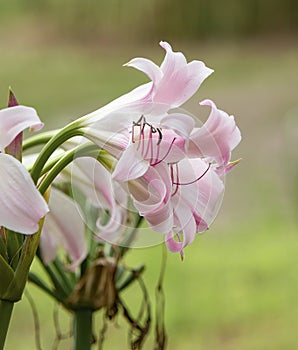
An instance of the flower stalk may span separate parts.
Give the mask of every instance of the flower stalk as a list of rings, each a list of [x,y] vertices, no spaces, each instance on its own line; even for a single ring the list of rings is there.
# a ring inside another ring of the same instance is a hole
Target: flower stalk
[[[6,338],[9,326],[14,304],[15,303],[8,300],[0,300],[0,325],[1,323],[0,332],[0,350],[3,350],[4,348]]]
[[[91,349],[92,341],[92,328],[93,314],[93,310],[89,308],[83,308],[74,311],[74,321],[73,325],[74,337],[74,344],[73,349],[76,350],[87,350]]]

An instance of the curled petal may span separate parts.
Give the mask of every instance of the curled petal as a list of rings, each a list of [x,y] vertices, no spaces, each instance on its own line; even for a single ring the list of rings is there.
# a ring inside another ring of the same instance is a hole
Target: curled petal
[[[183,243],[183,247],[184,247],[188,245],[194,240],[196,232],[196,224],[191,208],[186,205],[184,201],[178,201],[178,203],[175,209],[175,220],[174,222],[177,228],[176,230],[183,233],[184,237]]]
[[[135,206],[144,217],[148,213],[155,213],[163,207],[170,199],[172,186],[170,180],[168,168],[165,164],[160,164],[154,167],[150,167],[146,173],[140,178],[129,183],[129,189],[134,199]]]
[[[28,127],[32,130],[36,131],[41,129],[44,124],[40,120],[34,108],[22,106],[15,106],[13,107],[7,108],[0,110],[0,151],[3,151],[5,147],[9,145],[13,141],[17,135]]]
[[[176,71],[184,67],[187,63],[185,56],[180,52],[173,52],[172,48],[170,44],[164,41],[162,41],[158,44],[166,51],[166,54],[160,68],[165,76],[170,76]]]
[[[211,157],[217,162],[218,166],[226,165],[230,159],[232,150],[237,146],[241,139],[241,134],[235,122],[234,117],[229,115],[223,111],[219,110],[211,100],[205,100],[200,103],[202,105],[211,107],[211,112],[207,121],[201,128],[194,129],[190,136],[190,140],[188,154],[191,157]]]
[[[101,221],[101,217],[97,220],[96,225],[98,230],[95,232],[97,238],[111,242],[120,235],[121,230],[126,221],[127,215],[127,201],[128,197],[126,192],[117,183],[113,182],[109,171],[100,163],[95,159],[88,157],[83,157],[75,160],[73,165],[71,174],[72,176],[73,193],[76,197],[76,186],[80,189],[96,208],[103,209],[109,213],[108,217],[108,221],[104,220],[104,225]]]
[[[165,240],[166,245],[169,250],[174,253],[181,252],[182,252],[183,246],[183,242],[175,241],[173,232],[171,232],[166,235]]]
[[[14,231],[26,234],[32,234],[37,232],[40,219],[49,211],[47,204],[36,188],[29,174],[23,165],[12,156],[0,153],[0,225]]]
[[[132,67],[139,70],[143,72],[151,79],[153,83],[158,83],[162,77],[162,73],[160,69],[155,63],[148,59],[144,58],[134,58],[124,66],[127,66]]]
[[[158,210],[157,210],[149,212],[143,214],[145,218],[150,225],[153,230],[160,233],[165,234],[163,233],[167,232],[172,229],[174,223],[173,216],[173,210],[170,202],[163,204]]]

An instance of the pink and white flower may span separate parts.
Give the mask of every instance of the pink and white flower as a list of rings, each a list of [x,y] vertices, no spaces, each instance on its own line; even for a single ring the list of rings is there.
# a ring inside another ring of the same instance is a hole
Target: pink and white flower
[[[199,61],[187,62],[182,53],[174,52],[168,43],[161,42],[161,46],[166,50],[166,56],[160,67],[148,59],[138,58],[131,60],[127,65],[143,71],[152,81],[122,96],[104,107],[81,119],[81,125],[87,137],[112,154],[118,161],[113,172],[113,180],[128,183],[129,191],[140,214],[145,217],[154,230],[165,234],[169,250],[180,251],[193,240],[195,233],[205,231],[209,226],[216,214],[223,195],[224,187],[221,177],[233,166],[230,162],[231,152],[242,139],[233,117],[218,109],[210,99],[200,103],[211,107],[211,113],[205,124],[199,128],[195,127],[195,122],[193,118],[183,113],[174,113],[169,110],[180,106],[190,98],[212,71]],[[177,242],[173,237],[179,237]],[[182,242],[181,232],[184,237]]]
[[[165,57],[160,67],[150,60],[143,58],[134,58],[125,65],[135,68],[145,73],[151,80],[151,82],[144,84],[125,94],[103,107],[81,118],[82,122],[82,126],[94,128],[94,123],[100,129],[119,132],[119,131],[132,126],[133,122],[137,121],[143,114],[148,122],[155,127],[169,127],[167,128],[182,127],[181,122],[184,118],[183,114],[177,117],[172,114],[171,118],[167,118],[167,113],[169,110],[180,106],[196,93],[202,83],[213,71],[213,70],[205,66],[203,62],[195,60],[188,63],[184,55],[180,52],[173,52],[171,46],[165,42],[160,42],[161,47],[165,49],[166,53]],[[186,121],[184,123],[188,124],[190,119],[185,117]]]

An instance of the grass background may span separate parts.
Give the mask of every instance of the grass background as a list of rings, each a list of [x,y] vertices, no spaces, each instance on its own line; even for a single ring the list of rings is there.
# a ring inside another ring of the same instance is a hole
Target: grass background
[[[206,111],[198,106],[200,99],[209,98],[214,99],[219,107],[234,115],[242,132],[243,140],[233,155],[233,159],[244,158],[227,178],[224,202],[217,219],[208,233],[197,237],[195,242],[185,250],[186,259],[182,264],[178,256],[169,254],[165,281],[167,330],[169,334],[169,349],[228,350],[293,350],[297,348],[298,298],[297,180],[298,48],[294,38],[263,37],[263,39],[191,41],[184,39],[171,41],[174,49],[183,51],[189,60],[198,58],[216,71],[203,85],[199,91],[185,107],[205,121]],[[142,74],[120,66],[132,57],[144,56],[160,62],[164,54],[155,41],[142,44],[102,41],[91,43],[66,41],[58,36],[47,36],[48,31],[41,26],[42,17],[24,17],[19,13],[14,17],[5,17],[0,26],[0,106],[5,107],[8,86],[12,86],[19,102],[36,107],[47,128],[56,128],[99,107],[147,80]],[[16,306],[6,346],[7,350],[30,350],[35,348],[33,319],[28,301],[25,297]],[[154,291],[158,278],[162,248],[133,249],[127,256],[127,264],[132,265],[144,262],[147,268],[144,276],[154,305]],[[51,349],[55,336],[53,329],[53,302],[34,287],[28,286],[38,309],[43,349]],[[127,328],[120,318],[115,324],[110,324],[105,349],[126,349]],[[139,291],[135,286],[126,291],[126,298],[132,305],[139,297]],[[69,317],[61,310],[60,317],[63,331],[69,329]],[[71,341],[63,340],[58,349],[71,349]],[[97,317],[95,330],[98,334],[103,319],[100,313]],[[146,344],[145,349],[152,349],[152,338]],[[36,263],[34,269],[40,269]]]

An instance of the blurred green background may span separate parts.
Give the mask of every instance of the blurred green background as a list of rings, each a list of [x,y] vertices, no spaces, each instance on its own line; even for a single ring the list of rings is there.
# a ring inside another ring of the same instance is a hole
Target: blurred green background
[[[0,106],[5,107],[7,99],[7,88],[11,85],[20,102],[35,107],[48,128],[56,128],[99,107],[147,80],[141,73],[120,66],[132,57],[143,56],[161,62],[164,53],[158,46],[159,40],[168,40],[175,50],[182,51],[189,60],[200,59],[216,71],[185,107],[203,120],[206,116],[198,106],[200,99],[209,98],[214,99],[219,107],[234,115],[242,132],[243,140],[233,155],[234,160],[242,156],[242,161],[227,178],[224,202],[217,219],[208,233],[197,237],[196,242],[185,250],[186,259],[182,264],[178,256],[169,254],[165,281],[166,303],[166,321],[170,350],[297,350],[298,300],[297,171],[298,102],[298,0],[158,0],[114,0],[106,1],[84,0],[0,0]],[[34,320],[26,297],[16,306],[8,338],[6,349],[31,350],[35,348]],[[28,289],[33,297],[39,314],[42,349],[52,349],[55,338],[52,301],[31,285]],[[162,249],[158,246],[145,249],[133,249],[126,258],[129,265],[145,262],[147,269],[144,274],[154,306],[154,291],[158,278]],[[110,325],[105,349],[127,349],[127,329],[120,316],[116,323]],[[126,297],[132,304],[139,296],[138,288],[133,287],[126,292]],[[62,332],[69,330],[69,317],[60,310]],[[63,340],[58,349],[71,349],[70,340]],[[102,323],[102,315],[98,315],[95,331],[98,335]],[[148,338],[145,349],[152,349],[152,338]]]

